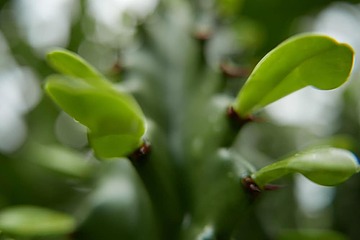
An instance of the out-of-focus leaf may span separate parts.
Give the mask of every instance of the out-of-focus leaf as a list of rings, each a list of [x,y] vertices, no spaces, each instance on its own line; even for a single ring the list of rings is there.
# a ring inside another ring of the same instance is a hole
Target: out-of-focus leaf
[[[217,0],[218,8],[221,14],[226,17],[235,17],[240,15],[238,14],[244,1],[240,0]]]
[[[14,206],[2,210],[0,213],[0,230],[6,233],[21,236],[35,236],[56,235],[67,234],[73,231],[76,224],[74,218],[66,214],[51,210],[39,207],[33,206]]]
[[[279,240],[347,240],[346,236],[345,236],[340,233],[334,231],[328,230],[324,230],[309,229],[305,230],[288,230],[283,232],[278,239]]]
[[[307,86],[312,86],[324,90],[330,90],[338,87],[346,81],[351,71],[353,63],[353,50],[349,45],[336,42],[335,40],[327,36],[308,34],[303,34],[291,38],[281,44],[266,55],[257,65],[238,95],[233,105],[234,109],[239,115],[244,117],[273,102],[291,93]]]
[[[83,177],[88,177],[93,171],[93,165],[86,162],[84,155],[74,150],[65,147],[54,145],[42,145],[33,143],[26,147],[23,153],[27,155],[32,161],[42,166],[57,172],[71,176],[80,178]]]

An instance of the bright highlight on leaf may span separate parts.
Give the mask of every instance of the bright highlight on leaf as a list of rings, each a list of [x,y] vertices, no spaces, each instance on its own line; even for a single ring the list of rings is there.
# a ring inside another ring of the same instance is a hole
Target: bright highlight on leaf
[[[31,206],[16,206],[14,207],[10,207],[5,209],[0,212],[0,230],[6,233],[21,236],[33,237],[36,236],[59,235],[67,234],[72,232],[75,228],[76,224],[74,218],[66,214],[43,208],[39,207]]]
[[[308,34],[304,34],[290,38],[282,43],[266,55],[258,64],[239,93],[233,105],[233,107],[240,116],[245,117],[273,102],[289,94],[307,86],[311,86],[323,90],[328,90],[336,88],[343,84],[348,78],[352,68],[354,55],[353,50],[349,45],[337,42],[333,39],[327,36]]]
[[[358,161],[354,154],[346,150],[335,148],[319,148],[299,153],[287,159],[274,163],[263,168],[251,176],[256,183],[261,187],[270,182],[291,173],[300,173],[312,181],[318,184],[328,186],[333,186],[341,183],[345,181],[360,170],[359,162]]]
[[[89,64],[85,60],[70,52],[63,50],[58,50],[48,54],[48,60],[53,67],[65,75],[54,75],[49,77],[46,81],[45,89],[52,99],[66,112],[89,129],[89,141],[97,156],[102,158],[123,157],[130,153],[140,146],[146,129],[144,116],[141,109],[135,100],[129,95],[123,92],[117,90],[99,73]]]
[[[50,65],[59,72],[72,77],[78,78],[86,82],[91,85],[98,87],[110,87],[111,84],[106,80],[104,76],[100,73],[93,67],[83,59],[74,53],[70,51],[63,49],[55,50],[47,54],[47,60]]]

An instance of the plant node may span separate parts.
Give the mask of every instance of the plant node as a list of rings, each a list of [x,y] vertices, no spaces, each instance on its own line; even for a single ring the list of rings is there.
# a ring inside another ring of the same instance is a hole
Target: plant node
[[[222,73],[225,77],[232,78],[248,77],[250,73],[249,69],[237,66],[235,66],[225,63],[221,63],[220,65],[220,69]]]
[[[260,188],[254,180],[254,179],[249,176],[242,179],[242,185],[243,185],[246,192],[251,196],[252,200],[255,200],[260,194],[263,190],[268,191],[278,190],[282,186],[270,184],[265,185],[263,188]]]
[[[147,160],[149,153],[150,155],[151,149],[151,144],[147,141],[145,140],[143,144],[136,150],[128,156],[129,160],[135,165],[139,165],[143,163]]]
[[[235,128],[240,129],[246,124],[250,122],[256,121],[254,120],[256,119],[252,116],[249,116],[245,118],[240,117],[238,113],[236,112],[232,106],[229,106],[227,109],[227,115],[228,117],[231,121]]]

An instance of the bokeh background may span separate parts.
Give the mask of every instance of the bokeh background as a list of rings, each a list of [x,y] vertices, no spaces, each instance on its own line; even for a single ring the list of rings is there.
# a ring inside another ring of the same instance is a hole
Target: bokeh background
[[[139,25],[147,21],[154,29],[163,27],[156,17],[162,5],[156,0],[50,0],[0,0],[0,209],[7,206],[21,204],[34,204],[71,212],[88,189],[87,180],[80,177],[83,170],[80,166],[78,172],[72,173],[57,166],[50,166],[22,152],[23,146],[32,141],[43,144],[59,144],[86,154],[86,130],[55,106],[44,93],[42,87],[43,81],[52,71],[45,62],[45,55],[49,50],[60,47],[69,49],[78,53],[115,81],[122,81],[117,75],[122,69],[132,65],[134,60],[131,56],[142,43],[139,37]],[[206,62],[216,70],[225,55],[234,62],[251,68],[270,50],[286,38],[301,32],[316,32],[326,34],[351,45],[356,53],[360,52],[360,1],[300,0],[253,0],[219,1],[221,14],[231,27],[219,27],[216,34],[207,43]],[[258,167],[265,165],[295,151],[317,144],[326,144],[343,147],[360,155],[360,66],[357,56],[353,71],[348,83],[338,89],[330,91],[319,91],[312,88],[303,89],[267,107],[264,113],[268,122],[248,125],[237,138],[237,149]],[[240,231],[243,235],[248,234],[249,239],[277,238],[283,229],[325,229],[337,231],[346,239],[360,239],[360,176],[356,176],[337,188],[316,186],[299,175],[287,180],[285,188],[280,191],[267,193],[253,210],[255,217]],[[200,29],[204,31],[212,24],[215,1],[189,1],[171,0],[177,10],[172,12],[172,19],[183,29]],[[177,32],[175,27],[174,32],[158,31],[159,37],[165,39]],[[96,162],[88,156],[87,160],[96,167]],[[75,167],[69,163],[69,168]]]

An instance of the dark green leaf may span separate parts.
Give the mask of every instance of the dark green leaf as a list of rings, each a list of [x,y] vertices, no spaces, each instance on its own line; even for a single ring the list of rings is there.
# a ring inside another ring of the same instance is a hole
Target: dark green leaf
[[[346,236],[345,236],[340,233],[333,231],[329,230],[311,229],[302,229],[298,230],[288,230],[283,232],[278,239],[279,240],[347,240]]]
[[[104,163],[100,178],[95,188],[88,196],[83,203],[78,211],[83,221],[78,228],[79,239],[94,240],[117,240],[124,239],[150,240],[161,239],[158,235],[157,220],[153,210],[153,206],[147,191],[132,164],[124,159],[116,159]]]

